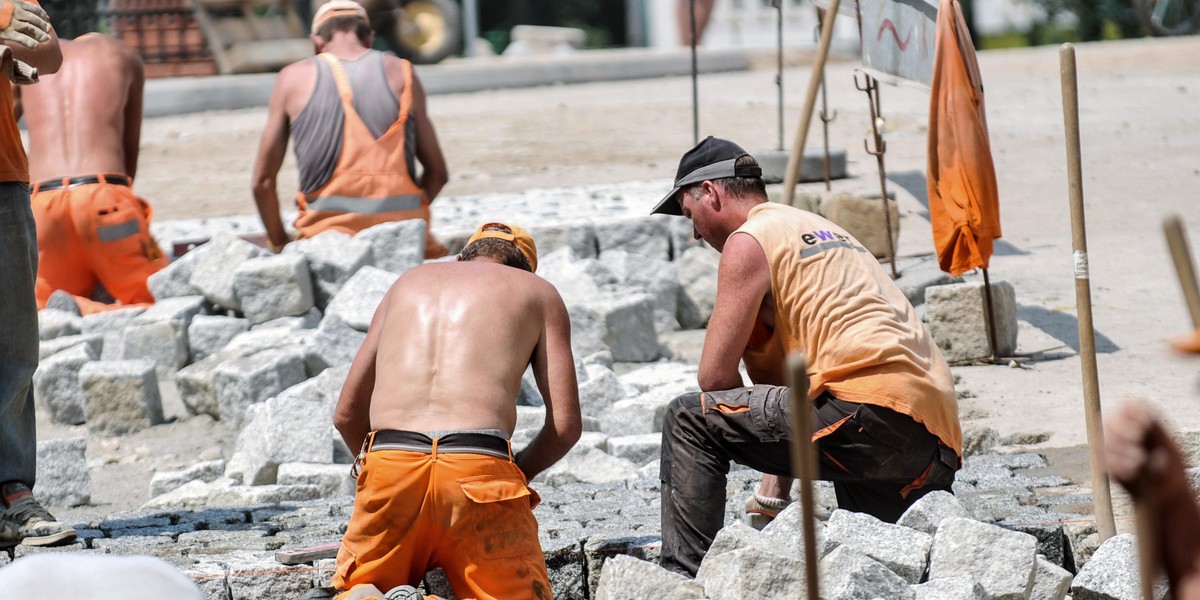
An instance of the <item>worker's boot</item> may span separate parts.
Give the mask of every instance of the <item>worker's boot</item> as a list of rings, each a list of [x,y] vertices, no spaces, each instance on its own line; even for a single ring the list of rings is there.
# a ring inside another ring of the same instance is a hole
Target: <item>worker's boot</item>
[[[753,492],[745,501],[745,512],[747,523],[756,529],[761,530],[772,521],[791,503],[791,499],[782,499],[763,496]]]

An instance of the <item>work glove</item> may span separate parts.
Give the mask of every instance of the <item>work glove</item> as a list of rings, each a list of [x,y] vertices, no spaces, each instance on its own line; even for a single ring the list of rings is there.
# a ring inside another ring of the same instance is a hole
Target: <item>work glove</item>
[[[34,48],[50,40],[50,22],[47,14],[39,5],[21,0],[3,0],[0,4],[0,42],[8,44],[14,43],[29,48]]]

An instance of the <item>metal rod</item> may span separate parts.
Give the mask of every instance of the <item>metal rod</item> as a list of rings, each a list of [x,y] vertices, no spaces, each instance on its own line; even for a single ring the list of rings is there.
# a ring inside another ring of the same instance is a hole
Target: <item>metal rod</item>
[[[833,31],[833,27],[840,4],[840,0],[830,0],[826,12],[827,18],[822,26],[821,38],[810,78],[807,94],[795,140],[790,154],[786,172],[782,199],[784,204],[794,205],[794,197],[795,187],[798,181],[800,167],[803,159],[806,140],[814,108],[816,96],[820,86],[821,75],[826,64]]]
[[[689,2],[690,43],[691,59],[692,83],[693,117],[693,145],[699,144],[699,127],[698,122],[699,118],[698,107],[698,72],[697,49],[695,8],[695,0]]]
[[[778,96],[778,150],[782,151],[785,150],[784,143],[784,99],[783,76],[783,15],[782,0],[773,0],[773,4],[777,11],[777,74],[776,81]]]
[[[1081,160],[1075,52],[1074,45],[1067,43],[1060,48],[1060,69],[1067,154],[1068,177],[1072,227],[1073,254],[1085,415],[1091,470],[1094,509],[1098,533],[1101,543],[1115,535],[1115,528],[1108,477],[1103,465],[1103,440],[1089,276],[1081,169]]]
[[[476,43],[479,36],[478,19],[477,0],[463,0],[462,4],[463,10],[464,46],[464,55],[468,57],[472,57],[476,55]]]
[[[787,373],[790,399],[791,455],[793,473],[800,485],[800,498],[802,513],[802,528],[807,594],[808,600],[819,600],[818,559],[816,552],[814,502],[812,485],[817,473],[815,455],[812,442],[812,413],[808,397],[808,380],[806,372],[806,361],[801,353],[793,353],[788,356],[788,368]]]
[[[990,362],[995,362],[998,358],[998,345],[995,324],[995,314],[991,287],[988,273],[988,269],[985,266],[982,270],[984,283],[984,289],[985,309],[987,322],[990,357]]]
[[[1175,213],[1164,219],[1163,226],[1168,245],[1189,312],[1193,328],[1200,329],[1200,290],[1197,286],[1197,280],[1185,231],[1183,227],[1181,217]]]

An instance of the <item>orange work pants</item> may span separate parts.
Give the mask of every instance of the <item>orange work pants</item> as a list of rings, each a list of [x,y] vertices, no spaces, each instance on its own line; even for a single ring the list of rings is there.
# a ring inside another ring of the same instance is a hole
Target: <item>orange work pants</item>
[[[149,230],[151,210],[148,204],[136,196],[130,187],[101,182],[41,191],[35,186],[31,201],[36,224],[39,253],[36,293],[38,309],[45,308],[48,299],[55,290],[64,290],[73,295],[84,315],[107,309],[155,301],[146,284],[147,277],[169,264]],[[100,283],[121,305],[109,305],[87,299]]]
[[[333,586],[342,591],[364,583],[385,591],[401,585],[417,586],[429,568],[442,567],[457,598],[484,600],[550,600],[552,595],[532,509],[540,500],[514,462],[480,454],[439,454],[435,446],[432,454],[384,449],[367,453],[358,477],[354,509],[337,558]]]

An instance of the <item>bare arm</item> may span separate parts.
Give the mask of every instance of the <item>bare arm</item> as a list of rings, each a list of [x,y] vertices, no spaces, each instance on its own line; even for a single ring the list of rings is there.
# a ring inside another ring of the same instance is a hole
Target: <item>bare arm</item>
[[[574,362],[570,342],[570,323],[566,308],[556,291],[551,290],[545,310],[545,329],[534,353],[532,364],[536,381],[545,403],[546,414],[544,426],[530,444],[516,455],[517,464],[529,481],[562,458],[578,440],[581,434],[582,426]]]
[[[1156,552],[1163,565],[1176,598],[1200,598],[1200,509],[1191,491],[1181,452],[1152,411],[1140,401],[1129,401],[1105,422],[1105,461],[1111,477],[1126,488],[1137,504],[1139,510],[1147,511],[1155,520]],[[1146,496],[1146,490],[1153,490],[1152,494]]]
[[[748,234],[735,233],[725,243],[718,269],[718,291],[716,303],[708,326],[700,362],[698,377],[700,388],[705,391],[732,389],[744,385],[738,369],[740,358],[748,343],[755,319],[766,295],[770,292],[770,271],[764,252],[756,240]]]
[[[432,202],[448,181],[448,169],[433,125],[429,118],[426,105],[426,95],[418,77],[414,73],[412,79],[412,105],[410,109],[410,118],[415,120],[417,145],[416,156],[422,167],[422,174],[417,182],[424,192],[427,200]]]
[[[286,104],[290,86],[291,68],[286,68],[279,75],[269,101],[267,122],[261,138],[254,167],[252,185],[255,201],[269,241],[277,248],[281,247],[289,241],[289,237],[284,227],[280,212],[280,207],[277,189],[277,177],[285,156],[290,133]]]
[[[140,133],[143,115],[143,99],[145,76],[143,63],[139,55],[132,49],[128,49],[127,53],[131,72],[131,81],[125,106],[124,123],[124,161],[126,173],[133,180],[136,176],[140,144]]]
[[[358,451],[371,430],[370,407],[375,384],[376,364],[380,333],[386,316],[386,308],[390,302],[390,290],[379,305],[374,316],[366,337],[351,365],[334,411],[334,425],[351,451]]]
[[[57,37],[44,10],[37,3],[18,0],[7,0],[14,4],[14,10],[8,27],[0,35],[0,43],[12,49],[13,57],[38,69],[40,74],[51,74],[57,72],[62,63],[62,56]]]

